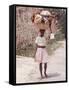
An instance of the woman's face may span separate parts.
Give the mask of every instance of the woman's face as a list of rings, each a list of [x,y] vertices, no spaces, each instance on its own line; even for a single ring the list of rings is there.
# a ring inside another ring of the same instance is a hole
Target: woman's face
[[[43,37],[44,35],[45,30],[44,29],[40,29],[40,36]]]

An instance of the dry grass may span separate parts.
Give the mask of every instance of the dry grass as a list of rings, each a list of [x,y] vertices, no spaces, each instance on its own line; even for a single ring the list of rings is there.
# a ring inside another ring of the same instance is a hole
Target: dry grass
[[[35,49],[36,51],[35,46],[34,48],[31,44],[31,46],[27,46],[26,48],[22,49],[18,49],[16,50],[16,54],[19,55],[29,57],[34,57],[35,55],[35,51],[36,53]],[[50,40],[46,46],[47,51],[49,55],[52,55],[56,49],[57,49],[61,46],[61,42],[60,44],[58,40],[57,42],[54,38],[54,40]]]

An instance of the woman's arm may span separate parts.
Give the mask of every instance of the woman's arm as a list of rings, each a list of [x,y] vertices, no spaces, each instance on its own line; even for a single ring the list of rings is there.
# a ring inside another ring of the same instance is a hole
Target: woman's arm
[[[35,53],[36,55],[37,47],[38,45],[36,43],[35,49]]]
[[[35,46],[34,55],[34,59],[36,54],[37,48],[37,43]],[[36,61],[36,60],[35,59],[35,61]]]

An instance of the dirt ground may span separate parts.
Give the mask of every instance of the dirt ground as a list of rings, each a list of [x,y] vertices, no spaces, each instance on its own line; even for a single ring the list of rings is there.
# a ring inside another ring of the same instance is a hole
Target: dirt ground
[[[58,43],[62,43],[61,47],[60,47],[56,50],[52,56],[49,56],[49,60],[47,70],[48,77],[46,78],[41,79],[40,76],[39,67],[38,63],[34,62],[34,58],[25,57],[21,56],[16,56],[16,82],[19,83],[23,83],[38,82],[43,82],[58,81],[64,81],[66,78],[66,60],[65,51],[66,53],[65,46],[65,41],[61,41]]]

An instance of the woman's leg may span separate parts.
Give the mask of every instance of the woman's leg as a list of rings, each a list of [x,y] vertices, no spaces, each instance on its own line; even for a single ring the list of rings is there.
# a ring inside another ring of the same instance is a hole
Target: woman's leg
[[[42,71],[42,63],[40,63],[39,66],[40,73],[42,78],[43,78]]]
[[[44,63],[44,72],[46,78],[47,76],[46,72],[47,70],[47,63]]]

